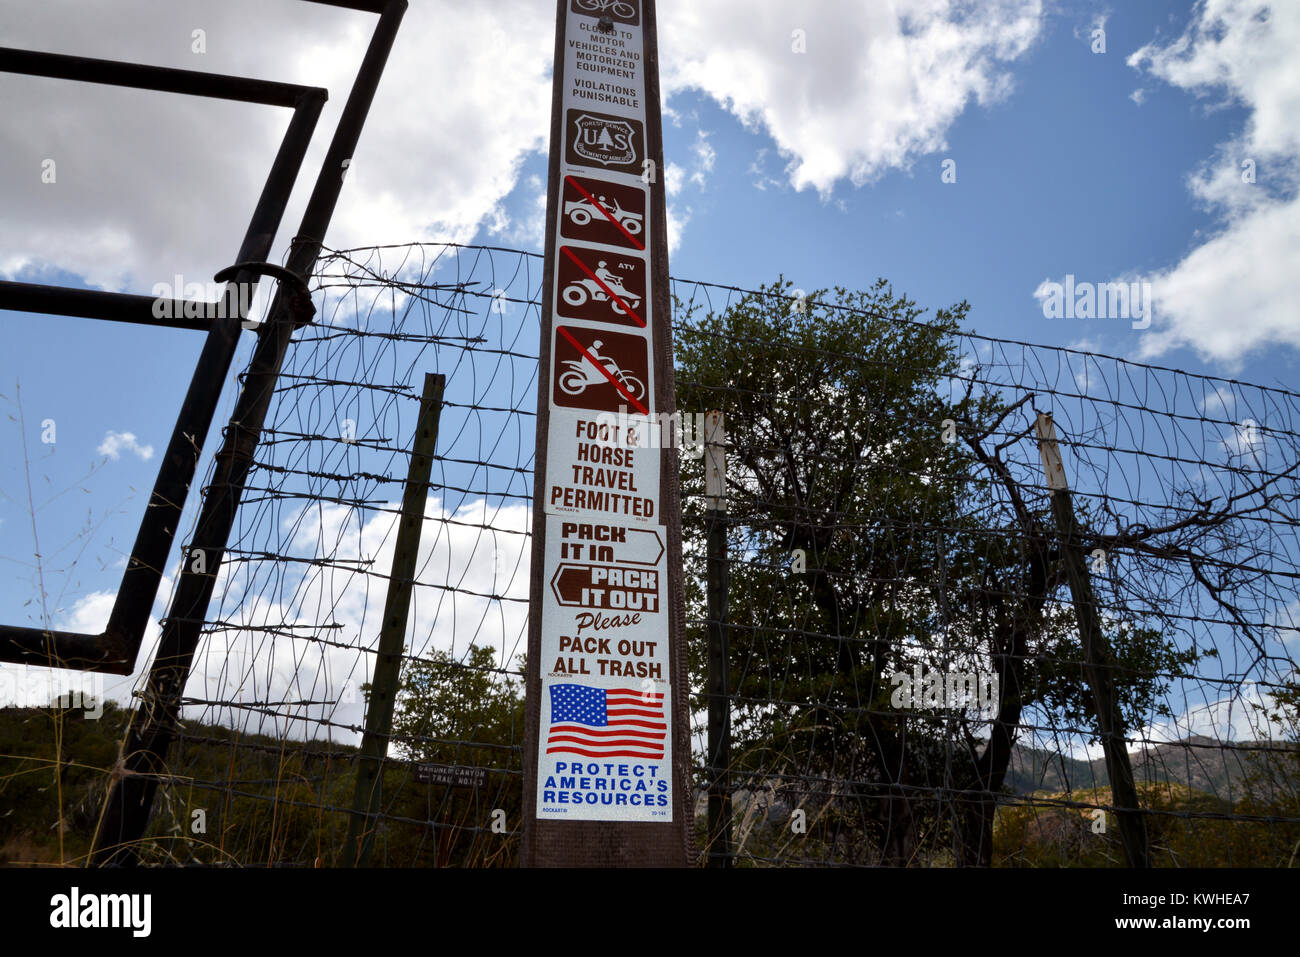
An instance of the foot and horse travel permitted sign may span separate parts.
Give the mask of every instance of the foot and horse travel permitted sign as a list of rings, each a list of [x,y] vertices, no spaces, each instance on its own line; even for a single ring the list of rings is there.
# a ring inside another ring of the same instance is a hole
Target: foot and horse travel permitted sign
[[[653,0],[562,0],[558,4],[543,303],[529,631],[522,860],[525,865],[685,865],[693,861],[693,811],[690,783],[677,449],[661,441],[657,424],[673,411],[663,155]]]

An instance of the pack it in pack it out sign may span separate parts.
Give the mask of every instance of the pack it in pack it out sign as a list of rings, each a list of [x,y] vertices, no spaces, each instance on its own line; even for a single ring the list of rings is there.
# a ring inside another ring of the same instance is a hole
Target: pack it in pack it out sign
[[[556,625],[555,633],[625,636],[621,629],[640,625],[645,618],[662,611],[664,574],[662,538],[657,530],[605,523],[568,520],[557,517],[548,523],[548,532],[558,531],[558,535],[548,541],[548,567],[556,567],[547,601],[554,601],[559,608],[548,623]],[[616,614],[592,614],[597,610]],[[585,609],[575,612],[559,609]]]
[[[558,680],[587,676],[635,681],[640,691],[666,692],[669,661],[665,614],[667,564],[660,531],[604,522],[586,521],[551,515],[547,517],[546,567],[556,569],[542,598],[543,639],[540,653],[543,677]]]
[[[639,121],[571,108],[567,113],[566,128],[568,132],[566,147],[566,163],[576,166],[595,166],[637,174],[641,174],[645,140],[643,124]]]

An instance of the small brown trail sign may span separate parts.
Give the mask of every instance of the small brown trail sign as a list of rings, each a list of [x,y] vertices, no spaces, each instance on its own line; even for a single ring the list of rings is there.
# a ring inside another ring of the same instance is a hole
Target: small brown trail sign
[[[528,656],[522,862],[527,866],[683,866],[694,862],[694,804],[691,786],[677,449],[658,442],[660,420],[674,411],[664,184],[655,11],[654,0],[558,0],[542,321]]]

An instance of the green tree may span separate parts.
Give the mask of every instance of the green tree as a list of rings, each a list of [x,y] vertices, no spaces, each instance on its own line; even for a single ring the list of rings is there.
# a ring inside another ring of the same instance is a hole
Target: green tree
[[[779,280],[719,311],[700,315],[678,303],[677,404],[683,410],[723,409],[727,422],[733,737],[740,787],[780,787],[792,802],[814,807],[831,834],[829,854],[905,865],[917,861],[927,834],[931,848],[950,844],[961,863],[991,863],[993,814],[1022,716],[1033,705],[1069,713],[1086,709],[1071,616],[1048,613],[1048,599],[1065,585],[1045,500],[1027,501],[989,439],[1020,406],[979,391],[962,368],[956,335],[970,308],[964,301],[921,322],[921,309],[881,280],[865,291],[832,290],[794,297],[790,282]],[[1000,693],[989,714],[918,707],[907,713],[891,705],[892,677],[923,661],[930,667],[997,674]],[[1158,700],[1163,685],[1150,674],[1175,671],[1188,661],[1150,629],[1120,621],[1110,637],[1125,668],[1118,681],[1130,721]],[[684,473],[684,540],[694,621],[703,620],[702,468]],[[704,627],[693,628],[691,662],[696,706],[704,709]]]
[[[403,797],[390,811],[436,823],[436,864],[509,864],[517,856],[517,841],[492,833],[493,811],[503,810],[509,831],[518,831],[522,806],[521,763],[524,722],[524,699],[518,674],[500,669],[494,648],[471,646],[462,658],[440,651],[407,663],[402,676],[392,727],[395,754],[411,761],[486,770],[485,784],[475,789],[413,782],[408,767],[392,775],[402,777],[391,790]],[[525,661],[520,655],[516,669],[522,673]]]

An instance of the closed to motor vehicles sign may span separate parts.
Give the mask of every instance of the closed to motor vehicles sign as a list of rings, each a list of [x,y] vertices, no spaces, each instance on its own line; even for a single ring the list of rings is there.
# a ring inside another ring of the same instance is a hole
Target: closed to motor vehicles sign
[[[526,865],[686,865],[691,855],[693,804],[690,792],[677,449],[662,441],[661,421],[674,412],[661,125],[654,0],[564,0],[558,3],[541,347],[529,632],[522,861]]]

